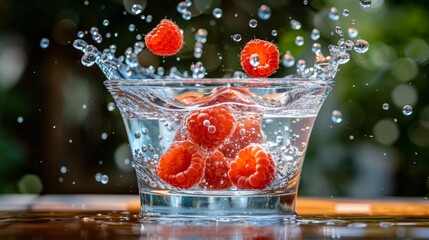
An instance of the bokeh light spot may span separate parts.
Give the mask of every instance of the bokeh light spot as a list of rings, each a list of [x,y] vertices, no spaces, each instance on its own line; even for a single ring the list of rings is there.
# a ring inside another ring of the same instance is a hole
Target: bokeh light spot
[[[18,188],[20,192],[20,193],[29,194],[38,194],[42,192],[43,186],[42,182],[38,176],[32,174],[28,174],[21,177],[21,178],[18,182]]]
[[[418,73],[418,67],[414,60],[410,58],[401,58],[396,61],[392,69],[392,74],[397,80],[405,82],[409,81],[416,77]]]
[[[374,125],[373,130],[374,136],[377,141],[385,145],[390,145],[394,143],[399,137],[400,134],[399,129],[396,123],[395,123],[391,120],[387,119],[383,119],[378,122]]]
[[[406,84],[404,84],[396,86],[392,92],[392,99],[395,105],[401,108],[401,110],[404,105],[410,105],[414,106],[417,101],[418,97],[417,92],[414,86]]]

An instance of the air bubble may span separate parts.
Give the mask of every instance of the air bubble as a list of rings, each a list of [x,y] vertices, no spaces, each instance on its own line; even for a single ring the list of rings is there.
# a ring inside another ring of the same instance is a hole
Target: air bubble
[[[251,19],[249,22],[249,26],[252,28],[256,28],[258,23],[256,19]]]
[[[138,139],[141,137],[141,133],[140,132],[136,132],[135,134],[134,132],[134,136],[137,140]]]
[[[408,116],[412,114],[413,113],[413,109],[412,106],[408,105],[405,105],[402,110],[402,113],[406,116]]]
[[[220,18],[221,18],[223,13],[222,10],[223,9],[218,8],[214,8],[212,12],[212,13],[214,17],[219,19]]]
[[[50,40],[47,38],[42,38],[40,42],[40,47],[44,49],[48,48],[49,46]]]
[[[216,127],[212,125],[208,126],[208,129],[207,129],[209,133],[215,133],[216,131]]]
[[[332,114],[331,118],[332,122],[337,123],[341,123],[342,121],[342,113],[340,111],[336,110],[335,109],[332,113]]]
[[[268,20],[271,16],[271,10],[269,6],[265,5],[261,5],[258,10],[258,17],[263,20]]]
[[[203,126],[207,127],[210,126],[210,121],[208,120],[204,120],[203,122]]]

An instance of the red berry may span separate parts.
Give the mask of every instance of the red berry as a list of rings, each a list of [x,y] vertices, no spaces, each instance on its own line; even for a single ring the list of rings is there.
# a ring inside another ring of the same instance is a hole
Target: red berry
[[[225,139],[231,135],[234,130],[235,126],[235,121],[234,117],[230,111],[226,107],[222,106],[218,106],[192,112],[187,116],[186,120],[186,128],[188,131],[190,139],[196,144],[203,147],[209,148],[216,147],[223,143]]]
[[[272,74],[278,69],[279,65],[279,52],[276,45],[270,42],[258,39],[255,39],[248,42],[242,50],[240,55],[241,65],[244,71],[251,77],[256,77],[263,78],[267,77]]]
[[[236,122],[236,127],[234,132],[231,136],[220,149],[225,156],[231,158],[235,158],[235,157],[239,151],[247,146],[252,143],[261,143],[263,139],[263,133],[261,129],[261,123],[260,119],[244,119],[246,120]]]
[[[145,36],[145,43],[148,49],[157,55],[162,56],[170,56],[176,54],[181,48],[183,44],[183,36],[180,31],[179,27],[173,22],[167,19],[163,19],[154,29]]]
[[[231,163],[230,168],[228,175],[234,185],[241,189],[257,189],[261,190],[265,188],[273,181],[275,172],[274,163],[271,154],[266,151],[260,145],[256,144],[251,144],[239,152],[235,160]]]
[[[202,188],[213,190],[218,190],[227,189],[231,187],[232,183],[228,177],[229,164],[227,160],[221,152],[216,150],[214,153],[209,156],[206,160],[205,173],[202,181],[199,185],[201,189]]]
[[[204,157],[203,155],[194,144],[188,141],[173,143],[169,149],[160,157],[157,171],[157,175],[163,180],[169,184],[175,187],[186,189],[190,188],[194,186],[200,182],[203,176],[204,162]]]

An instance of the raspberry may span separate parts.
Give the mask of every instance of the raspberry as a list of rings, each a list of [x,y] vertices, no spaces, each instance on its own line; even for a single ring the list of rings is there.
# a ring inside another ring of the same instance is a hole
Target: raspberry
[[[203,176],[204,161],[204,157],[202,154],[194,144],[188,141],[173,143],[170,148],[160,157],[157,171],[157,175],[163,180],[169,184],[175,187],[186,189],[190,188],[194,186],[199,183]]]
[[[240,151],[237,155],[236,159],[231,163],[230,168],[228,175],[234,185],[241,189],[258,189],[260,190],[265,188],[273,181],[275,172],[274,163],[271,154],[264,150],[260,145],[256,144],[251,144],[245,148]]]
[[[218,190],[227,189],[231,187],[232,183],[228,177],[229,164],[227,160],[221,152],[216,150],[213,154],[209,156],[206,160],[205,172],[203,180],[199,185],[202,188],[213,190]]]
[[[186,119],[186,127],[188,131],[190,139],[196,144],[203,147],[210,148],[218,146],[223,143],[225,139],[231,135],[234,130],[235,126],[235,121],[234,117],[227,107],[220,106],[207,109],[195,111],[190,113]]]
[[[148,49],[157,55],[162,56],[170,56],[176,54],[181,48],[183,44],[183,36],[180,31],[179,27],[173,22],[167,19],[163,19],[154,29],[145,36],[145,43]]]
[[[236,154],[242,149],[251,143],[261,143],[263,139],[263,134],[261,128],[261,124],[260,119],[244,119],[246,120],[236,122],[236,128],[234,132],[231,136],[220,149],[225,156],[231,158],[235,158]]]
[[[278,69],[279,65],[279,52],[277,48],[273,43],[259,39],[255,39],[248,42],[242,50],[240,55],[241,65],[243,69],[249,76],[254,77],[264,78],[274,73]]]

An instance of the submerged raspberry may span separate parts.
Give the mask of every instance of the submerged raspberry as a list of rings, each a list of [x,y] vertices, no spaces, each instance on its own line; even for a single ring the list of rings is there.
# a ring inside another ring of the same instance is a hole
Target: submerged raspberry
[[[178,26],[172,21],[167,19],[163,19],[154,29],[145,36],[145,43],[148,49],[157,55],[162,56],[170,56],[176,54],[181,48],[183,44],[183,36]]]
[[[199,185],[200,187],[205,189],[216,190],[228,189],[233,185],[227,174],[229,169],[229,165],[228,161],[223,154],[219,151],[215,151],[214,153],[208,156],[206,160],[205,173],[202,181]]]

